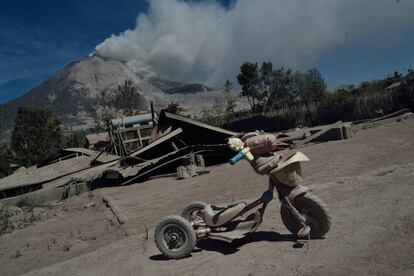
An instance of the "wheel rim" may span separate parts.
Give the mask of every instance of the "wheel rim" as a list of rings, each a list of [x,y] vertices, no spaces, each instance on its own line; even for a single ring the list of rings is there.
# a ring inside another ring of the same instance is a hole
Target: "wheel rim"
[[[305,220],[305,224],[311,227],[311,232],[319,231],[319,223],[317,217],[313,214],[313,210],[310,208],[304,208],[299,212],[304,216]]]
[[[193,210],[189,210],[189,212],[187,214],[187,220],[191,223],[195,221],[203,221],[204,219],[202,212],[202,210],[198,209],[191,209]]]
[[[163,235],[163,242],[164,246],[170,250],[178,250],[183,247],[187,240],[187,235],[184,230],[180,226],[171,224],[169,224],[164,227],[162,231]]]

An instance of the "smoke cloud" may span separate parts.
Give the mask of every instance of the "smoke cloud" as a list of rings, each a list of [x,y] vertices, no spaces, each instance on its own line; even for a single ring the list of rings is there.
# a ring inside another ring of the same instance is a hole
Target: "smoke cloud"
[[[152,75],[173,80],[189,82],[201,82],[213,85],[222,85],[226,79],[234,79],[238,72],[241,64],[246,61],[272,61],[275,67],[283,66],[295,69],[303,70],[313,65],[322,57],[331,53],[339,47],[351,46],[361,41],[369,40],[378,44],[390,44],[399,39],[414,26],[414,1],[396,0],[309,0],[236,0],[225,6],[216,1],[150,0],[148,11],[138,15],[135,29],[126,31],[118,35],[113,35],[96,47],[96,54],[122,61],[137,72],[146,72]]]

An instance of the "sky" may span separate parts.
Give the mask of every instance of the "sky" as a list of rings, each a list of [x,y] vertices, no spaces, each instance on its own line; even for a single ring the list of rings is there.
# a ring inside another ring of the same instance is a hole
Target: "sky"
[[[184,82],[202,82],[212,86],[221,86],[227,78],[234,82],[240,66],[245,61],[262,62],[271,60],[276,68],[281,66],[303,71],[313,68],[320,70],[331,89],[347,83],[358,85],[361,81],[382,78],[394,71],[403,72],[414,65],[414,0],[310,0],[234,0],[191,0],[15,0],[11,1],[1,0],[0,5],[0,103],[6,102],[26,92],[49,77],[68,63],[81,59],[93,52],[125,62],[132,70],[149,72],[157,76]]]
[[[95,46],[111,35],[119,33],[134,26],[136,17],[141,11],[146,10],[148,3],[144,0],[12,0],[0,0],[0,103],[5,102],[18,96],[38,84],[69,63],[83,58],[94,51]],[[2,93],[2,88],[9,94]]]

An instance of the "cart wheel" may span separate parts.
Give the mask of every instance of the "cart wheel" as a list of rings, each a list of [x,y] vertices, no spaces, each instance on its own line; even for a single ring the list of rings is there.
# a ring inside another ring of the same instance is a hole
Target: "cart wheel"
[[[193,229],[188,221],[182,217],[175,215],[165,217],[156,227],[155,230],[154,239],[157,247],[161,253],[170,258],[175,259],[180,259],[190,255],[197,242],[196,235]]]

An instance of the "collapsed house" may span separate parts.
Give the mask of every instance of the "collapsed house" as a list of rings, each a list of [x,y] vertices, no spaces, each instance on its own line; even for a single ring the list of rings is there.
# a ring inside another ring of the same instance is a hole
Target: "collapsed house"
[[[125,148],[120,156],[105,152],[100,152],[89,149],[64,149],[51,156],[41,163],[30,168],[18,170],[14,174],[0,180],[0,201],[6,204],[13,204],[23,201],[39,201],[56,200],[99,187],[126,185],[143,181],[151,177],[167,174],[177,173],[177,168],[189,169],[189,175],[193,176],[210,166],[226,162],[234,153],[226,146],[226,139],[237,134],[237,133],[218,128],[181,116],[162,111],[149,139],[149,143],[132,152]],[[124,146],[122,136],[118,136],[120,142],[119,146]]]

